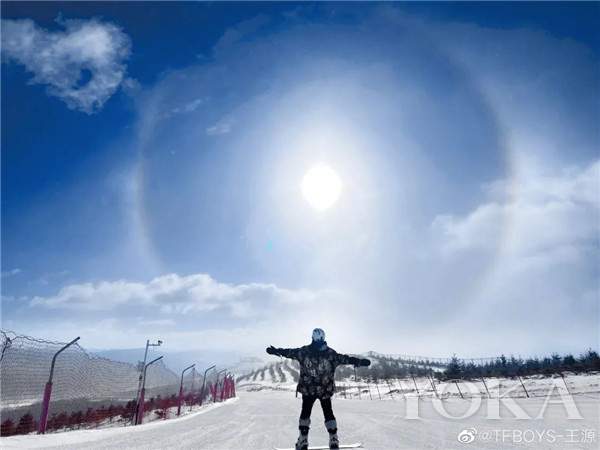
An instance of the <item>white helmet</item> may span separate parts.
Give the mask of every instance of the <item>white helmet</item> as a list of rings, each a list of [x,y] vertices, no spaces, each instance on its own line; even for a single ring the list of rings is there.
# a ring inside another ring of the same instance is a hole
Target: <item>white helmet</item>
[[[312,340],[317,342],[321,342],[325,341],[325,333],[322,329],[318,328],[315,328],[312,333]]]

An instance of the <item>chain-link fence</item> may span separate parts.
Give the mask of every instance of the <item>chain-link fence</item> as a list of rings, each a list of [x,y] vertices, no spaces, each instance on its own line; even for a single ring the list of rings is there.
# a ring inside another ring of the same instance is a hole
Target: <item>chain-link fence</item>
[[[117,423],[128,425],[132,423],[138,409],[137,400],[140,367],[129,363],[116,361],[93,355],[76,343],[60,353],[56,359],[51,389],[50,413],[47,420],[47,431],[60,430]],[[53,356],[67,344],[17,334],[11,331],[0,330],[0,410],[2,417],[2,427],[0,435],[21,434],[36,431],[43,407],[42,402],[49,377]],[[183,394],[180,399],[180,376],[167,368],[161,360],[148,367],[146,375],[144,407],[141,414],[155,412],[157,418],[166,418],[182,404],[191,408],[210,396],[212,401],[218,401],[229,397],[235,392],[228,379],[222,378],[218,387],[214,385],[214,374],[207,379],[205,388],[202,393],[203,378],[194,370],[189,371],[183,379]]]

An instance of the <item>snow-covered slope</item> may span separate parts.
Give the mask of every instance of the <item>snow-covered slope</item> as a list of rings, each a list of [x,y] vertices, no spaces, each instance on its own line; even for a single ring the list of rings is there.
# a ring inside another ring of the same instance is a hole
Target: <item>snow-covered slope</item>
[[[573,396],[583,420],[569,420],[562,405],[550,405],[541,419],[517,420],[506,409],[502,410],[502,420],[487,420],[488,405],[485,399],[473,416],[463,419],[449,419],[440,415],[431,399],[419,400],[419,420],[406,419],[407,400],[398,398],[394,401],[376,401],[335,399],[334,406],[342,442],[363,442],[365,450],[463,450],[468,447],[479,450],[506,449],[597,449],[599,415],[597,395]],[[263,391],[240,393],[239,400],[229,401],[218,407],[181,418],[134,427],[61,433],[43,436],[35,435],[0,438],[0,447],[7,449],[24,448],[99,449],[143,449],[266,450],[278,446],[291,446],[296,438],[300,401],[288,392]],[[311,444],[322,444],[328,441],[320,408],[314,407],[313,424],[310,435]],[[540,432],[551,430],[563,436],[553,443],[542,441],[526,442],[517,438],[528,430]],[[541,411],[545,400],[541,398],[515,399],[519,405],[533,417]],[[454,417],[461,416],[469,405],[466,401],[456,398],[443,401],[447,411]],[[457,438],[460,432],[469,429],[476,430],[476,441],[470,445],[459,442]],[[595,442],[581,443],[583,430],[592,430],[595,434]],[[579,430],[576,443],[568,443],[568,430]],[[508,435],[499,434],[500,442],[495,438],[500,430],[509,430]]]
[[[393,400],[397,397],[415,396],[436,397],[497,397],[500,391],[504,396],[517,397],[536,397],[545,396],[550,391],[578,394],[600,393],[600,374],[596,373],[580,374],[564,373],[564,379],[557,375],[549,376],[535,375],[521,378],[522,382],[517,378],[485,378],[485,385],[483,380],[460,381],[457,383],[453,381],[440,382],[429,376],[415,376],[380,378],[375,381],[370,372],[359,372],[359,377],[355,380],[353,372],[347,370],[340,375],[340,369],[336,373],[336,396],[340,398],[370,398],[386,400]],[[266,365],[236,379],[238,390],[250,391],[271,390],[280,390],[295,391],[299,374],[298,362],[283,359]],[[373,366],[377,367],[380,361],[372,356]]]

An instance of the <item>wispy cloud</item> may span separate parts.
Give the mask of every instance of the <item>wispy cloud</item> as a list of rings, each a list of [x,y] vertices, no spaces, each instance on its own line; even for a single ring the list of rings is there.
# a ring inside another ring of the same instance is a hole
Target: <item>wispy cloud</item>
[[[255,32],[264,26],[269,22],[269,16],[262,14],[260,14],[252,18],[239,23],[235,26],[227,29],[215,45],[214,48],[215,53],[220,52],[236,44],[246,36]]]
[[[22,269],[17,268],[10,270],[1,272],[1,278],[6,278],[14,276],[19,274],[23,271],[20,270]]]
[[[206,128],[206,134],[209,136],[215,136],[227,134],[231,132],[233,124],[233,120],[228,118],[224,118],[226,119],[222,119],[213,125]]]
[[[48,94],[60,98],[70,108],[90,114],[101,109],[104,104],[115,92],[126,77],[126,61],[130,54],[130,39],[119,27],[114,24],[97,20],[64,20],[59,23],[65,27],[65,31],[52,32],[39,27],[31,20],[2,20],[2,51],[6,58],[23,65],[33,74],[31,83],[48,85]]]
[[[206,103],[207,99],[203,97],[201,97],[184,103],[180,105],[173,108],[165,113],[160,117],[163,119],[167,119],[175,115],[180,114],[186,114],[191,113],[197,110],[202,104]]]
[[[139,307],[158,307],[164,314],[182,314],[211,311],[225,309],[234,317],[252,317],[263,309],[279,305],[309,304],[320,294],[306,290],[290,290],[278,287],[272,284],[253,283],[247,284],[232,284],[220,283],[207,274],[197,274],[182,276],[173,273],[157,277],[146,283],[122,280],[93,283],[72,284],[64,287],[55,295],[47,297],[34,297],[30,305],[81,311],[110,311],[116,308],[133,304]]]

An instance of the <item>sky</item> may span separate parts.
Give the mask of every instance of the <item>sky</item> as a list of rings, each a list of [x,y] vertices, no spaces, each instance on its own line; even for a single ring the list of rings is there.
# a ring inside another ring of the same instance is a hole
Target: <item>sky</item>
[[[324,328],[330,345],[340,351],[471,357],[579,352],[599,347],[600,107],[600,5],[593,3],[446,4],[442,3],[186,3],[2,2],[2,235],[2,329],[64,342],[81,335],[81,345],[90,348],[134,348],[159,337],[173,350],[208,349],[259,355],[266,346],[293,347],[306,344],[314,327]],[[340,182],[340,194],[328,209],[318,210],[303,196],[302,180],[314,167],[326,167]]]

